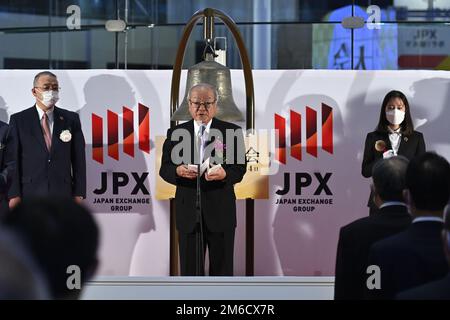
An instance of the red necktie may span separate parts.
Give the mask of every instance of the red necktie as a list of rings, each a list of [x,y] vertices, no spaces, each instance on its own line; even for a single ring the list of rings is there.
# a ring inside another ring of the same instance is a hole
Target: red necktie
[[[41,120],[41,125],[43,130],[44,138],[48,151],[50,151],[51,147],[51,134],[48,123],[48,117],[46,113],[45,112]]]

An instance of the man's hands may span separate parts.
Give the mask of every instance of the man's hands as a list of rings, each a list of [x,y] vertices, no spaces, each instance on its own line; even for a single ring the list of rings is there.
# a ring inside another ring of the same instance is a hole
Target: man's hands
[[[77,204],[82,204],[83,202],[83,197],[81,196],[76,196],[75,195],[74,200]]]
[[[221,167],[209,174],[206,171],[205,178],[208,181],[213,181],[217,180],[219,181],[225,179],[226,175],[226,171],[222,168],[224,167]]]
[[[18,205],[20,203],[21,199],[20,197],[14,197],[9,200],[9,208],[12,209]]]
[[[197,171],[189,169],[187,165],[180,165],[176,168],[176,172],[178,176],[188,179],[196,179],[197,177]],[[205,179],[208,181],[219,181],[225,179],[226,175],[226,171],[221,167],[220,167],[212,173],[211,174],[205,173]]]
[[[189,169],[187,165],[180,165],[176,168],[176,172],[178,176],[189,179],[195,179],[197,176],[197,172],[193,170]]]

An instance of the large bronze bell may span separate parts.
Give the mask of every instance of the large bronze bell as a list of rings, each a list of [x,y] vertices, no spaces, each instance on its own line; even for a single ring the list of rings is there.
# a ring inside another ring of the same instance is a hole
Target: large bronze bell
[[[215,117],[225,121],[243,121],[244,118],[234,101],[232,94],[231,77],[229,68],[214,61],[212,54],[206,54],[205,60],[189,68],[187,78],[185,96],[181,104],[171,118],[172,121],[184,121],[192,119],[188,109],[189,107],[187,99],[187,95],[190,89],[197,84],[204,83],[210,84],[216,87],[218,92],[218,99],[217,103],[218,109]]]

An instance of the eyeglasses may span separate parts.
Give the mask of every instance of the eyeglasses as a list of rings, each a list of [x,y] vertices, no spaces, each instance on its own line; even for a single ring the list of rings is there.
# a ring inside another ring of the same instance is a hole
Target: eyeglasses
[[[62,88],[58,86],[44,86],[42,87],[34,87],[37,88],[42,89],[44,91],[52,90],[54,91],[58,91]]]
[[[210,101],[202,102],[189,100],[190,103],[197,109],[199,109],[202,104],[207,110],[211,107],[211,106],[215,104],[216,100],[212,101]]]

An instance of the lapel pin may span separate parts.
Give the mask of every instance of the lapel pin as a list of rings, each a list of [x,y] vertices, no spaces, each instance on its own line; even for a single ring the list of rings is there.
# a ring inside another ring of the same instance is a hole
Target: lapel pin
[[[404,141],[407,142],[408,140],[408,138],[406,137],[404,137]]]
[[[60,120],[64,120],[64,119],[61,115],[60,118],[59,116]]]

